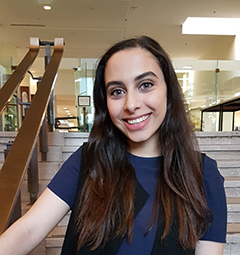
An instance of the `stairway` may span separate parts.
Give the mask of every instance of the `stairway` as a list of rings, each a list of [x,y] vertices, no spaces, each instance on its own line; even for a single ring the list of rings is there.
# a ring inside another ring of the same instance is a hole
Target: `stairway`
[[[200,150],[209,156],[217,160],[218,166],[221,173],[225,178],[225,187],[228,205],[228,228],[227,243],[224,250],[224,255],[235,255],[239,254],[240,246],[240,132],[203,132],[197,133]],[[39,167],[40,193],[44,190],[48,183],[60,167],[63,162],[87,139],[88,135],[87,133],[48,133],[49,146],[48,159],[47,163],[39,160]],[[69,217],[69,213],[37,248],[28,255],[58,255],[60,252]],[[24,214],[29,208],[29,195],[27,191],[27,183],[25,179],[22,186],[22,209]],[[0,132],[0,142],[7,142],[14,139],[16,133],[12,132]],[[0,165],[3,160],[3,152],[4,146],[0,144]],[[42,157],[39,154],[39,159]]]
[[[225,179],[225,190],[227,198],[228,210],[227,244],[225,246],[224,255],[236,255],[240,254],[240,132],[219,132],[215,133],[209,132],[202,132],[196,133],[199,143],[200,150],[217,161],[219,170]]]

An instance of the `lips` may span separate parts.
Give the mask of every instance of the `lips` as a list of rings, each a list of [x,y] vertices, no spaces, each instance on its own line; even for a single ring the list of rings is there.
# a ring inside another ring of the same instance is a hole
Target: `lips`
[[[150,117],[150,114],[134,119],[125,119],[126,122],[131,125],[136,125],[146,120]]]

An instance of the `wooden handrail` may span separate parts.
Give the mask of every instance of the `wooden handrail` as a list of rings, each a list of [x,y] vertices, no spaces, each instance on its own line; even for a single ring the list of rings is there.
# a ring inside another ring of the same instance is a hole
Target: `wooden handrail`
[[[24,77],[26,73],[31,66],[39,52],[39,39],[37,38],[30,38],[30,47],[28,52],[16,69],[3,86],[0,91],[0,114],[2,114],[3,110],[4,110],[6,105],[13,95],[14,92]]]
[[[63,52],[63,39],[55,39],[54,48],[54,52],[44,74],[41,82],[23,122],[4,164],[0,172],[0,203],[1,207],[0,212],[0,235],[8,226],[9,222],[24,175],[30,161],[33,149],[36,142],[47,106],[49,101],[50,95],[54,85],[54,82]]]

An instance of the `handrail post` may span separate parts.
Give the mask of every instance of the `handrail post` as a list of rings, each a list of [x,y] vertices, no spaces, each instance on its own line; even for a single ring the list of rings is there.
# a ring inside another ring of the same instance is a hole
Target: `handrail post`
[[[30,198],[30,205],[32,205],[36,202],[38,193],[39,191],[39,187],[38,168],[38,157],[37,144],[35,144],[32,152],[32,156],[30,161],[29,164],[27,171],[28,186],[28,190]],[[29,104],[26,109],[25,107],[26,113],[29,108]]]
[[[41,156],[42,161],[47,161],[48,145],[48,137],[47,132],[50,131],[50,132],[54,131],[53,128],[54,123],[53,108],[53,92],[51,92],[51,93],[48,106],[47,109],[47,117],[45,113],[45,115],[43,120],[42,125],[39,136],[39,140]],[[51,46],[54,45],[52,42],[42,41],[40,41],[40,45],[43,46],[45,46],[45,69],[46,69],[48,64],[49,64],[51,57]]]
[[[38,168],[38,159],[37,148],[37,144],[35,144],[29,166],[28,171],[28,191],[30,195],[30,204],[32,205],[36,202],[38,193],[39,191],[39,187]]]
[[[54,110],[53,103],[53,91],[52,91],[50,96],[49,103],[47,109],[47,127],[49,132],[53,132],[54,130],[54,117],[53,108]],[[51,57],[51,46],[55,45],[54,44],[53,42],[41,41],[40,44],[45,46],[45,69],[46,69],[48,64],[49,64]]]
[[[13,224],[14,222],[20,218],[22,214],[21,201],[21,190],[19,190],[18,196],[12,213],[11,218],[9,222],[9,226]],[[12,146],[13,142],[11,141],[9,141],[7,145],[6,143],[6,149],[4,151],[4,158],[6,159],[9,152]]]
[[[41,160],[43,161],[47,161],[48,146],[48,142],[47,125],[46,115],[45,113],[43,120],[39,135],[39,147],[41,154]],[[38,81],[37,86],[39,89],[40,82],[39,83]]]

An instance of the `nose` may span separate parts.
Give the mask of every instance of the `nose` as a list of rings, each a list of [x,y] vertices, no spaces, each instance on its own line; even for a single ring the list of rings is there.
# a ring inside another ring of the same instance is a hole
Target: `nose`
[[[128,91],[125,98],[125,104],[124,109],[129,112],[132,113],[134,113],[137,108],[138,110],[141,106],[141,99],[139,95],[138,94],[131,91]]]

